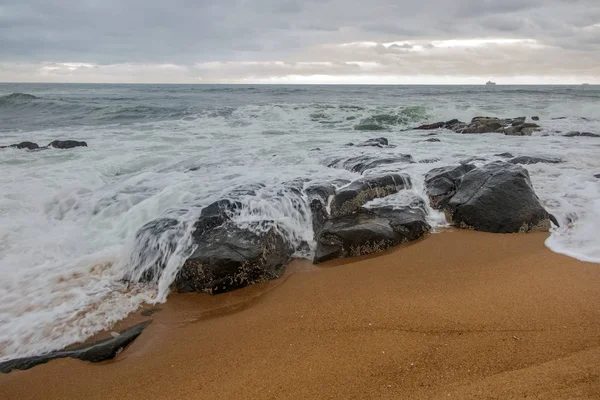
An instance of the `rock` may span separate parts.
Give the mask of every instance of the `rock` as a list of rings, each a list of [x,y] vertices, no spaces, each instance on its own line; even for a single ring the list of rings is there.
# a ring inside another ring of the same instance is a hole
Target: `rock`
[[[418,130],[431,130],[436,129],[443,128],[445,124],[444,122],[437,122],[435,123],[422,125],[415,128],[413,129]]]
[[[430,227],[426,221],[425,205],[422,199],[416,198],[412,205],[396,209],[389,207],[385,207],[370,209],[360,208],[353,214],[328,220],[317,237],[317,246],[313,262],[316,264],[338,258],[353,257],[380,252],[402,243],[416,240],[424,236],[430,231]]]
[[[509,233],[539,231],[548,231],[551,225],[550,221],[557,222],[542,206],[533,189],[527,170],[521,166],[499,161],[472,170],[465,174],[457,185],[456,193],[452,196],[443,208],[449,221],[458,227],[480,231],[498,233]]]
[[[521,129],[521,136],[530,136],[535,132],[539,131],[539,128],[525,127]]]
[[[441,159],[437,158],[429,158],[431,159],[427,159],[419,160],[418,163],[425,164],[435,163],[441,161]]]
[[[600,137],[600,134],[597,134],[589,132],[584,132],[572,131],[562,135],[565,137]]]
[[[516,157],[508,161],[509,163],[514,164],[522,164],[526,165],[540,163],[550,163],[555,164],[564,162],[560,159],[554,158],[530,157],[531,156],[519,156],[521,157]]]
[[[519,136],[530,136],[534,132],[539,131],[539,125],[532,123],[525,123],[525,117],[512,120],[511,125],[507,127],[501,128],[498,130],[506,135]]]
[[[310,151],[318,151],[322,150],[318,147],[310,149]]]
[[[540,120],[539,116],[532,116],[531,119],[535,121],[539,121]]]
[[[568,118],[566,117],[555,117],[550,119],[554,120],[563,120]]]
[[[594,177],[600,179],[600,174],[595,174]]]
[[[327,209],[330,197],[335,196],[336,186],[332,183],[325,184],[308,186],[305,191],[308,197],[312,216],[312,226],[315,237],[322,228],[329,216]]]
[[[377,167],[383,165],[401,163],[413,163],[415,162],[411,155],[401,154],[393,157],[382,158],[370,155],[363,155],[346,159],[338,159],[329,164],[328,167],[337,168],[342,168],[353,172],[362,173],[366,171]]]
[[[26,141],[17,144],[13,144],[9,146],[8,147],[20,149],[25,149],[32,150],[39,149],[39,145],[35,143]]]
[[[148,223],[141,227],[136,233],[133,249],[129,263],[130,268],[127,275],[123,278],[129,282],[140,282],[145,283],[157,281],[165,267],[167,261],[175,249],[181,234],[179,223],[176,219],[168,218],[159,218]]]
[[[69,149],[77,147],[87,147],[87,143],[83,141],[67,140],[63,141],[57,140],[52,141],[54,142],[49,143],[47,147],[50,147],[60,149]]]
[[[96,363],[112,359],[127,346],[134,341],[152,321],[147,321],[124,330],[114,337],[81,346],[71,350],[56,351],[39,356],[28,357],[15,359],[0,363],[0,372],[4,373],[8,373],[15,369],[22,370],[26,370],[38,365],[43,364],[55,359],[66,358],[68,357],[91,362]]]
[[[468,134],[483,133],[488,133],[497,131],[500,128],[504,127],[505,124],[498,118],[486,117],[475,117],[467,127],[461,129],[460,133]]]
[[[514,155],[508,152],[506,152],[504,153],[495,154],[493,155],[497,157],[508,158],[513,158],[514,156]]]
[[[431,138],[429,139],[423,141],[425,142],[441,142],[441,140],[436,138]]]
[[[278,278],[284,270],[294,250],[272,225],[265,221],[252,225],[244,230],[228,220],[224,224],[203,230],[198,228],[194,234],[195,251],[184,264],[178,273],[173,285],[181,292],[200,291],[215,294],[230,291],[264,281]],[[200,220],[195,226],[206,226]]]
[[[431,170],[425,176],[425,191],[429,198],[432,208],[439,209],[443,209],[447,204],[450,199],[455,193],[459,183],[464,175],[475,168],[475,166],[470,164],[462,164],[464,165],[454,166],[442,167]]]
[[[377,147],[381,147],[388,146],[388,140],[383,137],[379,137],[381,138],[370,139],[364,142],[358,144],[355,146],[364,147],[370,147],[368,146]]]
[[[398,191],[412,187],[412,183],[410,177],[406,174],[388,174],[390,175],[372,176],[363,178],[353,182],[349,185],[338,190],[331,202],[331,213],[333,217],[338,217],[350,214],[356,211],[362,206],[373,199],[384,197],[398,192]]]
[[[422,125],[413,129],[418,130],[429,130],[438,129],[442,128],[451,130],[456,131],[465,127],[467,124],[458,120],[459,119],[454,119],[449,121],[443,122],[437,122],[435,123]]]

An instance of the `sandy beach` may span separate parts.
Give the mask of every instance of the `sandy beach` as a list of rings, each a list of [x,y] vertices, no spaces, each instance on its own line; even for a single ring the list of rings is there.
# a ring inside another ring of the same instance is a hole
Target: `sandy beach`
[[[537,399],[600,399],[600,266],[555,254],[543,246],[547,233],[504,235],[462,231],[437,233],[419,242],[377,256],[329,263],[316,267],[307,262],[294,261],[284,278],[215,297],[203,294],[172,294],[152,317],[141,317],[139,311],[120,326],[153,318],[153,322],[136,341],[110,362],[95,364],[65,359],[0,376],[1,399],[353,399],[430,399],[439,398],[484,399],[532,398]]]

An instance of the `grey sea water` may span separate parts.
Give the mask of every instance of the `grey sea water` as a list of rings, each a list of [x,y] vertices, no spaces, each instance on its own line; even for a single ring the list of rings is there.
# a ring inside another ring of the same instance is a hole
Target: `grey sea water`
[[[423,178],[428,170],[477,156],[487,161],[500,159],[495,154],[507,152],[517,155],[560,157],[565,163],[527,165],[535,188],[546,208],[557,216],[563,227],[554,230],[546,245],[554,251],[591,262],[600,262],[600,178],[600,139],[588,137],[567,138],[561,135],[572,130],[600,133],[600,86],[262,86],[172,85],[0,84],[0,146],[28,140],[44,145],[55,139],[85,140],[89,147],[66,150],[24,151],[10,148],[0,151],[0,360],[56,349],[89,336],[124,317],[142,302],[165,301],[172,280],[189,250],[189,234],[194,217],[209,203],[225,197],[240,199],[245,208],[235,221],[242,226],[264,218],[274,222],[292,243],[312,242],[310,211],[300,191],[309,184],[340,179],[354,180],[361,174],[329,166],[336,160],[362,155],[387,158],[409,153],[415,160],[432,162],[387,164],[364,173],[369,174],[402,170],[412,176],[417,194],[422,194]],[[480,115],[504,117],[539,116],[542,130],[529,137],[513,137],[496,134],[466,135],[439,130],[437,143],[424,142],[426,132],[410,129],[420,124],[456,118],[466,121]],[[119,278],[148,262],[149,249],[140,249],[134,238],[139,227],[161,216],[179,221],[178,237],[158,239],[151,248],[166,248],[173,239],[177,248],[166,255],[167,273],[149,285],[125,286]],[[395,148],[366,148],[344,146],[380,136],[386,137]],[[446,224],[443,215],[431,211],[431,222],[440,227]],[[406,200],[400,194],[384,200],[393,204]]]

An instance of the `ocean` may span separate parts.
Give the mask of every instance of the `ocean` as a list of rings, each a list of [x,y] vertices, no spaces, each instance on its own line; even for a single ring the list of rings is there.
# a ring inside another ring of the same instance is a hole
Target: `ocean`
[[[382,158],[410,154],[416,163],[385,164],[364,173],[369,174],[404,171],[413,178],[413,193],[423,194],[423,177],[429,170],[473,158],[476,165],[500,159],[499,153],[560,158],[564,163],[527,165],[537,195],[562,226],[553,229],[546,245],[553,251],[588,262],[600,263],[600,178],[600,138],[561,136],[570,131],[600,133],[600,86],[279,86],[53,84],[0,84],[0,146],[29,140],[44,145],[56,139],[86,140],[88,147],[63,150],[32,151],[0,148],[0,360],[43,353],[83,340],[123,318],[141,304],[166,301],[171,282],[190,251],[193,222],[204,206],[223,198],[235,198],[244,204],[243,212],[234,221],[243,227],[260,220],[271,220],[292,244],[310,243],[295,255],[310,258],[313,248],[310,210],[301,188],[313,183],[358,179],[361,175],[336,166],[336,161],[364,154]],[[529,137],[438,132],[439,142],[426,142],[429,132],[410,129],[417,125],[456,118],[465,121],[481,115],[505,118],[539,116],[542,129]],[[164,261],[167,267],[160,279],[148,284],[127,284],[122,278],[152,262],[159,249],[171,248]],[[145,224],[162,216],[178,220],[176,235],[145,241],[142,249],[135,233]],[[385,136],[394,147],[373,148],[346,145]],[[430,210],[430,222],[438,229],[448,225],[441,213]],[[402,193],[378,201],[399,205],[408,198]]]

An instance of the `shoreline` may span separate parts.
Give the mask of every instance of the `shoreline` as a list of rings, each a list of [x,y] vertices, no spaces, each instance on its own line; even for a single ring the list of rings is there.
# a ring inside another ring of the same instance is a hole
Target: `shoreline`
[[[166,303],[143,309],[160,308],[150,317],[140,317],[141,309],[110,330],[115,330],[143,320],[154,320],[138,339],[112,361],[94,364],[73,360],[56,360],[29,370],[0,375],[0,386],[7,399],[49,398],[385,398],[510,398],[526,396],[536,398],[600,398],[600,269],[597,264],[586,263],[553,252],[543,245],[548,233],[510,234],[506,235],[457,230],[451,230],[383,253],[351,259],[331,261],[314,267],[309,261],[294,260],[282,278],[217,296],[172,293]]]

